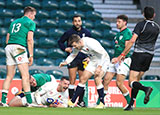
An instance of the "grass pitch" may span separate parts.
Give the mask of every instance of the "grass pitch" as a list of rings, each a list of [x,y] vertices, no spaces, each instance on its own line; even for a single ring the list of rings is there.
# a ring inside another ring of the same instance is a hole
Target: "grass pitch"
[[[123,109],[121,108],[108,108],[102,109],[86,108],[35,108],[19,107],[0,107],[0,115],[160,115],[160,108],[136,108],[132,111],[123,111]]]

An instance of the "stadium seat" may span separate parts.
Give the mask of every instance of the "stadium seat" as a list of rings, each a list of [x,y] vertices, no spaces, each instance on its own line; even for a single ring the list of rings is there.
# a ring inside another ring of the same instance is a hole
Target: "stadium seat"
[[[45,37],[41,37],[39,40],[39,47],[42,48],[53,48],[57,47],[57,41],[55,41],[55,40],[50,38],[50,39]]]
[[[31,6],[35,8],[40,8],[41,6],[40,2],[37,0],[25,0],[24,2],[24,6]]]
[[[69,11],[67,16],[69,20],[70,18],[70,21],[73,17],[73,16],[77,15],[81,16],[82,20],[85,18],[85,14],[81,11],[71,10],[73,11]]]
[[[46,58],[38,58],[36,62],[37,62],[37,65],[42,66],[53,66],[54,64],[53,65],[54,61],[52,59]]]
[[[4,21],[1,19],[0,20],[0,26],[2,27],[4,25]]]
[[[9,17],[13,17],[13,11],[9,9],[0,9],[0,17],[4,17],[2,18],[6,17],[4,18]]]
[[[52,69],[54,70],[49,70],[45,73],[47,74],[52,75],[57,79],[59,79],[63,76],[63,72],[60,70]]]
[[[6,36],[8,31],[8,29],[6,28],[0,28],[0,36]]]
[[[45,57],[47,56],[46,50],[44,49],[39,48],[35,48],[34,51],[34,58]]]
[[[36,25],[36,29],[42,27],[40,25],[40,21],[38,19],[34,19],[34,21]]]
[[[76,3],[73,1],[62,1],[58,4],[60,4],[59,7],[60,9],[66,11],[75,10],[76,6]]]
[[[5,52],[4,48],[1,48],[0,46],[0,57],[5,57]]]
[[[54,38],[58,38],[62,36],[64,32],[64,30],[63,29],[59,29],[51,28],[53,29],[49,29],[49,36]]]
[[[41,73],[44,73],[44,71],[40,69],[30,69],[29,71],[30,75]]]
[[[93,5],[93,3],[92,2],[84,1],[79,1],[77,5],[77,8],[78,10],[86,12],[87,11],[93,11],[94,10]]]
[[[53,18],[58,20],[61,19],[66,19],[67,17],[67,16],[66,12],[59,10],[54,10],[50,12],[50,18]]]
[[[48,31],[46,29],[42,28],[37,28],[35,32],[35,37],[46,37],[48,35]]]
[[[3,37],[2,35],[1,41],[2,43],[1,44],[3,48],[6,46],[6,33]]]
[[[156,75],[146,75],[145,77],[144,75],[144,80],[160,80],[160,76]]]
[[[6,78],[6,69],[0,68],[0,77],[2,78]]]
[[[20,0],[7,0],[6,2],[6,6],[7,8],[12,9],[23,8],[23,2]]]
[[[118,31],[108,30],[104,30],[103,35],[103,39],[114,40],[112,39],[116,36],[117,32]]]
[[[41,27],[44,28],[48,28],[57,27],[57,22],[55,20],[49,19],[42,19],[40,22]]]
[[[59,20],[58,25],[59,23],[59,28],[68,29],[69,29],[73,26],[72,21],[73,20],[65,20],[61,19],[63,20]]]
[[[6,57],[2,57],[1,55],[0,65],[6,65]]]
[[[44,19],[49,17],[49,12],[45,10],[38,10],[36,16],[37,19]]]
[[[86,30],[88,28],[89,29],[93,29],[94,27],[93,22],[89,20],[84,20],[82,21],[83,25],[82,23],[83,27],[85,26]]]
[[[23,16],[24,14],[24,13],[23,9],[18,9],[14,11],[14,14],[15,18],[19,18]]]
[[[59,66],[60,63],[66,60],[63,58],[59,58],[55,60],[54,64],[55,66]]]
[[[43,0],[42,3],[42,8],[46,10],[53,10],[53,9],[57,10],[59,6],[58,3],[58,2],[50,0]]]
[[[102,17],[100,12],[96,11],[88,11],[87,13],[86,11],[85,17],[86,15],[86,19],[95,21],[98,20],[102,20]]]
[[[0,0],[0,8],[4,8],[5,7],[5,3],[4,0]]]
[[[114,48],[114,42],[104,39],[100,39],[99,41],[104,48]]]
[[[64,52],[58,48],[53,48],[55,49],[49,49],[47,53],[49,54],[47,56],[54,59],[63,58],[67,57],[66,56],[65,52]]]
[[[102,34],[103,35],[101,31],[93,29],[91,29],[90,33],[91,31],[91,36],[96,39],[98,38],[102,38]]]
[[[100,30],[105,30],[106,29],[111,30],[111,28],[110,23],[109,23],[106,21],[101,20],[97,20],[96,22],[95,20],[95,28],[102,29]]]
[[[4,21],[4,25],[6,28],[10,28],[9,27],[11,23],[12,22],[16,19],[12,18],[5,18]]]

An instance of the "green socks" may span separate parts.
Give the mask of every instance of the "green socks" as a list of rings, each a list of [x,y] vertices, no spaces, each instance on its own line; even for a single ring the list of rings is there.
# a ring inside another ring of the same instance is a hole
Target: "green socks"
[[[31,104],[32,103],[31,92],[29,91],[30,92],[25,92],[26,98],[28,103]]]
[[[8,92],[7,90],[2,90],[2,96],[1,101],[2,103],[6,103],[6,100]]]
[[[127,104],[129,104],[131,99],[128,91],[126,94],[123,94],[127,102]]]

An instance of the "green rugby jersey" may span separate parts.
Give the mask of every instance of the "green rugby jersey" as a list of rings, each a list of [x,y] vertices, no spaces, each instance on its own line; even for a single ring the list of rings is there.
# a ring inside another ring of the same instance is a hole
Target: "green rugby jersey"
[[[117,34],[114,39],[115,41],[114,56],[114,57],[118,57],[123,51],[125,48],[125,41],[126,41],[130,40],[132,36],[132,32],[127,28],[126,29],[118,33]],[[128,57],[130,56],[130,52],[125,56]]]
[[[36,26],[36,25],[32,20],[25,16],[24,16],[21,18],[17,19],[11,23],[10,28],[9,26],[9,30],[8,32],[10,35],[9,39],[8,44],[17,44],[21,45],[25,47],[27,47],[27,36],[29,31],[33,31],[34,33]]]
[[[39,74],[37,74],[31,75],[35,78],[37,85],[36,87],[31,87],[31,92],[36,91],[36,90],[47,82],[50,82],[51,80],[51,76],[47,74],[41,73]]]

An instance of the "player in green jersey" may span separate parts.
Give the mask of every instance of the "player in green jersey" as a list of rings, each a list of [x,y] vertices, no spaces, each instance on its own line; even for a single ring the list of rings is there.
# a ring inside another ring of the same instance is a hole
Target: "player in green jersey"
[[[30,90],[29,77],[29,73],[28,66],[33,64],[33,45],[34,43],[33,38],[33,34],[35,30],[35,24],[33,21],[35,18],[36,13],[36,9],[32,7],[28,6],[24,8],[24,16],[21,18],[17,19],[10,24],[9,30],[7,34],[6,40],[6,44],[7,44],[5,48],[6,56],[7,72],[7,76],[3,83],[2,96],[0,104],[0,106],[7,106],[6,101],[6,99],[10,85],[15,74],[16,66],[17,65],[22,77],[22,86],[24,90],[26,97],[28,103],[31,104],[32,102],[31,94]],[[28,56],[26,46],[28,48],[29,56],[30,56],[28,59]]]
[[[127,102],[128,105],[130,101],[130,97],[129,92],[125,86],[124,83],[125,78],[129,72],[129,68],[130,66],[131,60],[129,56],[130,56],[130,54],[129,52],[126,56],[126,57],[123,62],[120,63],[122,64],[117,63],[115,64],[111,63],[108,69],[105,77],[104,78],[104,93],[107,94],[108,86],[113,77],[116,75],[116,84],[122,93],[125,98]],[[115,40],[114,57],[117,57],[121,54],[129,40],[131,39],[132,35],[131,31],[127,28],[127,25],[128,17],[124,15],[119,15],[117,18],[117,23],[116,21],[117,27],[120,31],[119,34],[118,32],[114,39]],[[113,61],[114,58],[111,60]]]

